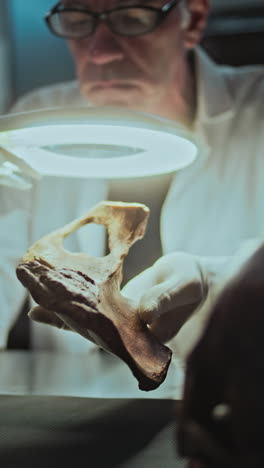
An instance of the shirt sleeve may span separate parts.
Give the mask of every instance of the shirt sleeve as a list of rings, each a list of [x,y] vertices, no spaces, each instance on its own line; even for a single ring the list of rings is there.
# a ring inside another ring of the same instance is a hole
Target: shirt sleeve
[[[26,94],[18,98],[9,111],[11,113],[17,113],[37,110],[61,107],[66,108],[90,106],[89,102],[83,99],[80,94],[77,82],[73,81],[74,82],[69,82],[46,86],[33,90]]]
[[[24,191],[13,189],[9,187],[1,186],[0,189],[0,287],[0,349],[6,347],[9,332],[20,312],[24,300],[26,296],[26,291],[16,277],[16,267],[28,247],[30,219],[29,214],[31,201],[30,190]]]
[[[11,113],[17,113],[30,111],[37,110],[45,108],[53,107],[55,106],[54,102],[52,107],[52,105],[49,101],[49,94],[45,95],[45,92],[34,92],[34,91],[21,97],[15,102],[9,111]]]
[[[17,319],[26,296],[26,290],[18,280],[16,276],[16,268],[29,245],[30,214],[32,199],[32,190],[17,190],[17,189],[0,185],[0,305],[0,349],[6,349],[9,332]],[[38,97],[33,93],[18,100],[9,111],[12,113],[32,110],[38,106]]]

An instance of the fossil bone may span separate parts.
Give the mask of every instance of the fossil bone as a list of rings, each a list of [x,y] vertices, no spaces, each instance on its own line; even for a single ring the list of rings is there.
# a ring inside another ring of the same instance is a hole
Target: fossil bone
[[[131,246],[144,235],[149,213],[148,209],[145,205],[116,202],[102,202],[95,207],[85,216],[42,238],[30,248],[17,268],[17,277],[30,292],[33,298],[39,305],[28,313],[32,319],[50,323],[45,317],[54,317],[53,324],[65,328],[72,329],[125,361],[138,381],[141,390],[151,390],[157,388],[165,379],[171,358],[171,351],[154,337],[147,326],[140,318],[136,308],[131,301],[121,295],[120,291],[123,261]],[[71,253],[63,247],[63,240],[74,231],[91,222],[104,225],[108,229],[109,254],[99,258],[83,253]]]

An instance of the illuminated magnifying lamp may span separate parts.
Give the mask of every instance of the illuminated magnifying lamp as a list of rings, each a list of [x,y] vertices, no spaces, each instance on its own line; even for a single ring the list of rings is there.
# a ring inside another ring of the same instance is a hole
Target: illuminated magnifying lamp
[[[82,178],[94,178],[109,179],[153,176],[173,172],[187,166],[193,162],[197,155],[197,143],[192,134],[178,124],[171,121],[148,114],[114,108],[96,108],[85,107],[71,110],[59,109],[52,109],[11,115],[0,118],[0,164],[2,158],[2,165],[0,169],[11,172],[18,178],[22,176],[37,178],[44,176],[52,176]]]

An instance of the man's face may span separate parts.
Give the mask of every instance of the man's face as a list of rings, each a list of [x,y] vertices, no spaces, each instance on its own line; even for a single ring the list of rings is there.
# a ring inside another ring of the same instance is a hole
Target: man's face
[[[95,105],[114,105],[146,110],[155,108],[155,103],[162,102],[164,96],[177,82],[185,52],[180,9],[176,7],[167,17],[163,23],[152,32],[142,36],[132,37],[125,37],[114,34],[105,23],[100,23],[92,35],[80,40],[69,40],[69,46],[75,61],[77,76],[82,94]],[[63,5],[68,6],[81,6],[96,12],[127,5],[141,5],[159,7],[165,4],[167,0],[64,0]]]

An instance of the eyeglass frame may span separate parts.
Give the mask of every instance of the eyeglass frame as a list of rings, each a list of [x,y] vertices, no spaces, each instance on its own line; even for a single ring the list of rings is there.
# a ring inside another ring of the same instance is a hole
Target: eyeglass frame
[[[137,4],[133,5],[121,6],[100,12],[95,12],[85,8],[79,7],[66,7],[62,5],[60,1],[45,14],[44,19],[47,25],[49,30],[55,35],[64,39],[81,40],[93,34],[96,30],[100,21],[105,22],[112,32],[120,36],[127,37],[135,37],[145,35],[150,33],[154,31],[165,19],[167,15],[171,12],[173,8],[178,6],[183,0],[171,0],[160,8],[159,8]],[[159,15],[159,19],[153,28],[142,33],[129,35],[124,34],[116,32],[112,29],[111,24],[108,19],[108,15],[113,12],[133,8],[139,8],[143,10],[149,10],[153,11]],[[70,37],[65,35],[59,34],[54,31],[51,25],[51,18],[54,14],[68,11],[86,13],[90,15],[95,18],[93,30],[89,33],[81,37],[77,38]]]

